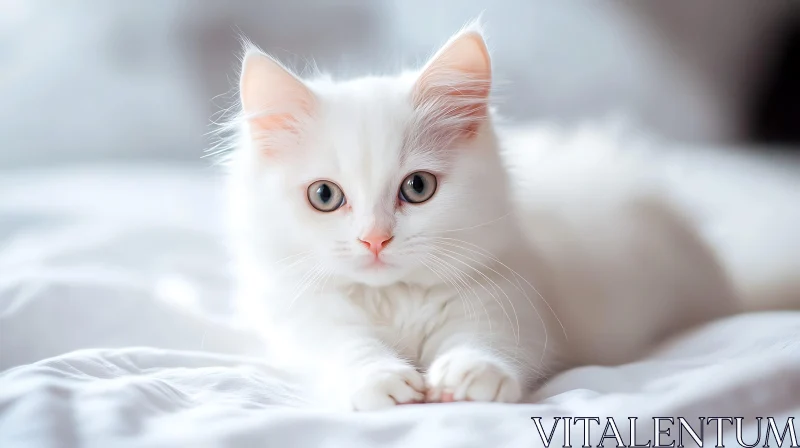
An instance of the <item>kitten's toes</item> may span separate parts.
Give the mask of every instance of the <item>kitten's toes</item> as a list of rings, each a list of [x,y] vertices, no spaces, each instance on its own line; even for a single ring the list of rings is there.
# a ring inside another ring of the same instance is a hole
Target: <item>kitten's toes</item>
[[[429,370],[426,377],[427,388],[426,401],[431,402],[471,401],[492,402],[504,402],[511,403],[518,402],[522,396],[522,385],[517,374],[502,362],[489,356],[482,356],[472,350],[454,350],[443,355],[436,359]]]
[[[414,367],[403,365],[377,369],[365,375],[355,389],[351,396],[352,408],[357,411],[366,411],[382,409],[400,404],[417,403],[424,401],[424,380],[422,376]]]

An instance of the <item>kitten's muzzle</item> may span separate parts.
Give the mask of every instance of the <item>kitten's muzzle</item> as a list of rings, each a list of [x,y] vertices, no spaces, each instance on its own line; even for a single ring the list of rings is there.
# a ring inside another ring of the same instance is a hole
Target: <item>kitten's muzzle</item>
[[[370,233],[358,239],[362,245],[363,245],[377,257],[384,248],[393,240],[393,236],[383,233]]]

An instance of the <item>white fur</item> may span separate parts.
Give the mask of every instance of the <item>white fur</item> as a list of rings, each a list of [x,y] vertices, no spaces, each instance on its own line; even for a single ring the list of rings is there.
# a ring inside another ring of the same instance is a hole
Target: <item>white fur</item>
[[[420,71],[393,77],[375,77],[336,82],[323,78],[303,81],[315,99],[313,112],[296,120],[298,130],[264,140],[244,113],[235,150],[229,158],[230,214],[242,316],[264,335],[271,358],[314,375],[310,393],[319,404],[341,409],[369,410],[414,401],[466,400],[516,402],[545,376],[569,364],[619,362],[635,357],[669,331],[731,311],[731,292],[713,257],[673,209],[637,175],[608,144],[578,134],[573,141],[550,131],[498,129],[492,114],[481,121],[475,136],[460,139],[446,132],[466,118],[446,113],[448,102],[413,103]],[[419,169],[439,174],[439,188],[430,202],[397,207],[397,189],[405,176]],[[317,179],[334,180],[347,196],[347,209],[323,215],[307,205],[306,186]],[[377,225],[393,229],[394,239],[383,253],[389,267],[376,270],[364,267],[372,255],[356,240],[366,228]],[[420,136],[438,125],[444,128],[428,140]],[[447,71],[439,81],[447,87]],[[469,96],[460,101],[481,101]]]

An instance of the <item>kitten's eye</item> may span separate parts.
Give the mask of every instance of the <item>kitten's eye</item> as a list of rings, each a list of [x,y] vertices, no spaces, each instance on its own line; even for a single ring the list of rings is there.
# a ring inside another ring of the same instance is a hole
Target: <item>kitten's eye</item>
[[[322,180],[312,183],[308,188],[308,199],[311,205],[316,209],[323,212],[331,212],[341,207],[345,202],[345,197],[340,187],[331,181]]]
[[[399,196],[401,200],[411,203],[416,204],[424,202],[430,199],[436,191],[437,185],[436,177],[430,173],[422,171],[418,171],[413,173],[406,177],[400,187]]]

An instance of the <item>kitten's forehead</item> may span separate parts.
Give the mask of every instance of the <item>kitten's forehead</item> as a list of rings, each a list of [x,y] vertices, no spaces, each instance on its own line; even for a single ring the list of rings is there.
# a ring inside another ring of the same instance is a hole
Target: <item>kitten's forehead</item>
[[[341,183],[347,188],[361,191],[349,191],[350,195],[357,194],[367,201],[377,200],[379,196],[384,196],[406,167],[402,166],[405,159],[403,155],[405,138],[413,111],[410,99],[411,84],[402,78],[363,78],[340,83],[327,83],[312,87],[319,100],[317,146],[325,154],[321,157],[334,165]]]

